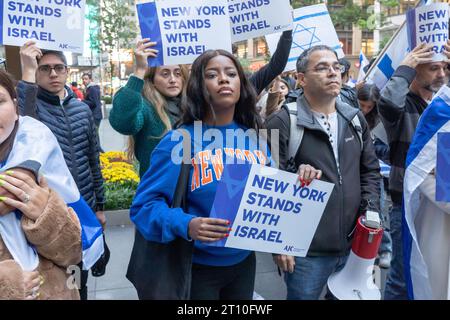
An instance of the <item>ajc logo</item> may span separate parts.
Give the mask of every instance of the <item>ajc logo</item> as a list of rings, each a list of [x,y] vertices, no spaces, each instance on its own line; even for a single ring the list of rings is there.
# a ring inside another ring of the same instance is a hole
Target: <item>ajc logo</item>
[[[287,252],[296,253],[304,252],[304,249],[300,249],[295,247],[296,246],[290,245],[286,245],[283,250]]]

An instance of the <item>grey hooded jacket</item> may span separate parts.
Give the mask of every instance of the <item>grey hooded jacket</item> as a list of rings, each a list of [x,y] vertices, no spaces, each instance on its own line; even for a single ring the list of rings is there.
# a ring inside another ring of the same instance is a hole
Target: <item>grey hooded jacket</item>
[[[288,163],[288,150],[290,130],[290,119],[288,111],[285,106],[278,112],[270,116],[266,121],[266,125],[269,130],[269,136],[272,129],[279,129],[279,150],[280,168],[287,171],[296,172],[300,164],[309,164],[323,172],[321,180],[333,183],[335,185],[315,234],[308,252],[308,256],[346,256],[350,250],[353,233],[357,219],[369,205],[372,210],[379,212],[380,180],[379,163],[376,157],[368,126],[361,112],[336,98],[336,107],[338,115],[338,138],[339,170],[328,135],[314,117],[303,93],[297,100],[297,125],[304,126],[304,135],[300,146],[294,158],[294,163]],[[362,149],[359,136],[351,121],[356,114],[359,118],[362,129],[363,144]]]

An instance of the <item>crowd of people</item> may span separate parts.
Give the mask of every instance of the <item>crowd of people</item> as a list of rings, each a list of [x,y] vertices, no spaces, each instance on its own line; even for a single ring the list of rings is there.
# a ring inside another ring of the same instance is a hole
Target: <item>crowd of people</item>
[[[134,48],[135,68],[126,85],[115,94],[109,120],[112,127],[121,134],[129,136],[127,153],[139,163],[140,182],[129,214],[136,228],[133,248],[126,276],[135,286],[140,299],[165,299],[175,297],[187,299],[252,299],[255,283],[256,257],[253,251],[206,245],[229,237],[232,227],[229,220],[210,218],[210,212],[225,163],[234,162],[266,165],[297,174],[302,187],[317,179],[333,183],[334,188],[305,258],[274,254],[274,262],[284,274],[288,300],[315,300],[320,298],[330,275],[344,268],[349,256],[357,218],[369,209],[381,214],[384,230],[378,265],[389,269],[384,299],[408,299],[404,271],[402,237],[402,200],[406,156],[419,119],[435,93],[449,82],[448,63],[432,61],[431,46],[419,45],[408,54],[382,91],[374,85],[363,82],[348,86],[350,63],[326,45],[314,46],[304,51],[297,60],[295,72],[284,72],[292,42],[292,31],[284,31],[269,64],[248,77],[234,54],[222,50],[207,50],[190,65],[173,65],[149,67],[148,60],[157,57],[156,43],[148,39],[141,39]],[[60,52],[39,49],[32,40],[21,48],[22,77],[16,84],[6,72],[0,70],[0,299],[87,299],[87,278],[90,267],[95,276],[102,275],[110,253],[105,242],[95,265],[87,265],[83,260],[82,227],[75,208],[68,207],[61,191],[45,179],[52,168],[45,159],[51,157],[39,145],[53,140],[60,165],[67,169],[67,181],[72,181],[104,230],[106,223],[103,207],[105,198],[99,160],[100,146],[98,131],[102,117],[99,86],[95,85],[90,74],[83,75],[84,94],[75,83],[67,84],[69,72],[65,56]],[[177,242],[184,243],[178,255],[185,257],[182,264],[173,269],[175,261],[160,259],[159,254]],[[65,268],[77,264],[81,271],[81,282],[75,287],[68,288]],[[267,140],[254,135],[237,136],[243,132],[257,132],[268,129]],[[175,286],[163,288],[160,283],[166,277],[179,279]],[[212,140],[195,134],[199,128],[204,133],[213,128],[216,138]],[[433,290],[434,299],[447,299],[447,290]],[[439,272],[439,283],[448,283],[448,272]],[[380,174],[380,163],[391,167],[387,175]],[[450,60],[450,42],[444,53]],[[440,206],[443,215],[450,212],[446,206]],[[154,270],[158,277],[149,276],[149,270]],[[179,150],[180,137],[186,140]],[[333,299],[332,293],[327,291],[326,298]],[[29,148],[37,153],[24,152]]]

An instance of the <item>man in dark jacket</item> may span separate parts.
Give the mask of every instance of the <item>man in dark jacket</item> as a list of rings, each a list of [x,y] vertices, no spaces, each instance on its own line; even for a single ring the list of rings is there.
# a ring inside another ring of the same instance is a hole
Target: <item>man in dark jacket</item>
[[[268,130],[279,129],[279,165],[281,169],[296,172],[301,164],[308,164],[323,171],[322,180],[336,184],[334,188],[313,239],[306,257],[302,258],[282,255],[275,256],[275,261],[284,272],[288,291],[287,299],[318,299],[330,275],[344,266],[350,251],[353,233],[358,218],[368,206],[373,211],[379,212],[379,183],[380,177],[378,161],[375,154],[368,127],[363,115],[360,111],[337,99],[341,88],[340,65],[335,52],[327,46],[315,46],[303,52],[297,62],[298,80],[304,91],[297,100],[297,123],[291,123],[289,113],[285,106],[266,120]],[[289,156],[290,125],[303,126],[304,133],[301,143],[295,154]],[[358,117],[360,124],[358,129],[352,122],[353,117]]]
[[[379,112],[387,134],[390,150],[389,154],[391,167],[389,182],[389,187],[393,205],[390,211],[390,230],[393,246],[393,257],[387,279],[384,298],[390,300],[407,299],[404,273],[402,237],[402,210],[403,188],[406,158],[419,118],[436,92],[444,85],[448,83],[447,62],[432,62],[433,53],[430,47],[422,46],[417,47],[407,55],[381,92],[381,98],[378,104]],[[446,45],[444,53],[450,57],[450,46]]]
[[[100,86],[96,84],[92,81],[92,75],[89,73],[84,73],[82,76],[82,80],[85,87],[85,97],[83,102],[89,106],[93,114],[94,119],[96,127],[99,128],[102,118],[101,99]]]
[[[356,90],[356,89],[351,87],[347,84],[349,80],[349,73],[351,66],[350,62],[346,59],[345,58],[341,58],[340,60],[339,58],[339,63],[344,67],[342,73],[341,72],[342,84],[341,91],[339,97],[344,103],[346,103],[351,106],[358,109],[360,108],[357,97]]]
[[[20,49],[20,54],[22,69],[22,78],[17,87],[20,102],[18,106],[26,106],[20,109],[20,114],[34,117],[44,123],[55,135],[64,155],[65,160],[83,198],[96,214],[103,227],[105,224],[105,217],[103,211],[104,199],[103,180],[100,168],[96,129],[92,113],[87,105],[76,99],[72,90],[65,84],[68,77],[68,69],[66,59],[63,53],[58,51],[47,51],[41,50],[36,46],[34,41],[29,41]],[[87,280],[87,271],[83,271],[80,294],[85,300],[87,296],[87,288],[85,284]]]

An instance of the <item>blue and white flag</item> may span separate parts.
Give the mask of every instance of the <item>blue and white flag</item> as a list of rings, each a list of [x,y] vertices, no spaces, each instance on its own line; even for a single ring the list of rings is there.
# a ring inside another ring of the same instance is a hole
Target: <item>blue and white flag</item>
[[[82,229],[83,268],[87,270],[91,268],[104,252],[104,246],[102,232],[102,228],[94,213],[81,196],[77,187],[67,166],[62,152],[55,136],[44,124],[30,117],[19,117],[19,128],[16,135],[12,150],[6,162],[0,169],[2,171],[15,167],[27,160],[36,161],[41,165],[39,173],[44,175],[50,188],[57,192],[70,207],[74,209],[80,221]],[[25,270],[34,270],[37,266],[38,259],[35,250],[27,244],[19,220],[14,211],[0,218],[0,232],[6,245],[16,261]]]
[[[386,178],[389,178],[391,168],[392,167],[381,160],[379,160],[380,170],[381,175]]]
[[[383,89],[387,82],[392,76],[400,64],[409,52],[410,50],[408,42],[408,35],[407,26],[405,22],[402,26],[399,32],[390,44],[368,76],[367,79],[369,83],[374,83],[380,90]],[[432,0],[421,0],[417,6],[418,7],[429,3]]]
[[[369,61],[362,51],[361,49],[360,53],[359,58],[360,69],[359,67],[359,73],[357,78],[357,82],[359,82],[363,80],[366,74],[366,73],[364,70],[365,67],[369,65]]]
[[[421,201],[419,188],[425,179],[436,166],[437,152],[437,142],[439,133],[450,132],[450,88],[444,85],[435,96],[430,104],[424,112],[420,119],[406,159],[406,169],[404,179],[404,213],[402,227],[403,225],[403,243],[405,270],[405,277],[409,299],[432,299],[432,293],[428,269],[424,257],[427,253],[425,248],[421,248],[419,242],[420,238],[415,223],[423,219],[424,211],[419,209]]]
[[[318,45],[326,45],[335,50],[339,58],[343,58],[345,55],[326,5],[324,4],[316,4],[318,5],[305,6],[294,10],[293,29],[292,36],[293,38],[289,56],[285,71],[296,70],[296,62],[298,58],[303,52],[311,47]],[[270,53],[273,55],[276,50],[281,34],[281,33],[266,35],[266,40]]]

